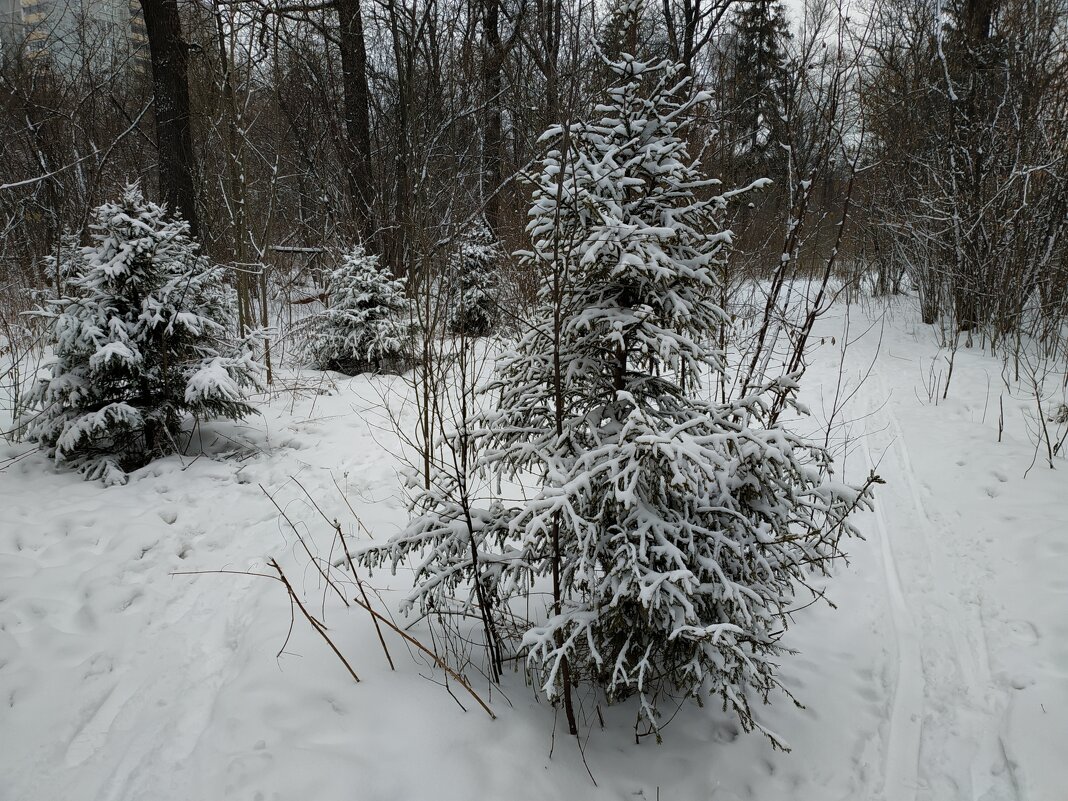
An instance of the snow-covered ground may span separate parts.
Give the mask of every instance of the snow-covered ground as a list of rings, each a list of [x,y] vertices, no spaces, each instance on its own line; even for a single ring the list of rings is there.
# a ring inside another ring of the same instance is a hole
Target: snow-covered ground
[[[320,374],[306,375],[265,403],[261,419],[205,427],[203,457],[162,460],[134,474],[127,486],[107,488],[58,471],[24,444],[0,449],[0,801],[288,801],[542,799],[970,800],[1064,801],[1068,792],[1068,462],[1031,468],[1035,448],[1026,431],[1033,402],[1004,393],[1005,436],[997,443],[1002,390],[999,361],[973,349],[957,352],[948,399],[932,401],[926,388],[932,361],[947,370],[930,328],[919,324],[905,301],[869,328],[874,312],[853,308],[849,337],[844,337],[844,306],[823,320],[805,394],[819,422],[838,380],[841,343],[851,337],[843,375],[850,389],[875,365],[844,411],[851,442],[846,475],[859,480],[873,463],[884,478],[875,512],[859,519],[867,539],[849,544],[850,562],[828,586],[837,610],[819,604],[801,613],[787,636],[800,653],[782,664],[786,684],[805,709],[783,698],[760,717],[794,747],[778,753],[759,735],[746,735],[718,708],[684,707],[665,731],[665,743],[633,742],[633,709],[603,709],[606,729],[586,698],[581,752],[548,705],[536,701],[517,673],[498,690],[471,676],[498,716],[495,720],[389,630],[384,633],[398,669],[390,671],[367,613],[325,593],[300,544],[264,493],[270,492],[311,544],[327,555],[333,535],[303,491],[358,539],[389,537],[405,520],[392,433],[379,408],[392,378],[338,380],[334,391]],[[275,556],[362,680],[358,684],[299,614],[287,642],[291,608],[279,582],[239,573],[264,571]],[[407,578],[376,573],[371,582],[391,610]],[[430,644],[429,630],[419,621],[410,633]]]

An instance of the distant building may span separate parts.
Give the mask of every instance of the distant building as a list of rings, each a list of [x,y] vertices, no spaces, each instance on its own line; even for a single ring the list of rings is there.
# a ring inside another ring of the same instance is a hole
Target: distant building
[[[6,52],[15,47],[21,33],[22,23],[21,0],[0,0],[0,51]]]
[[[126,65],[142,68],[147,59],[147,38],[139,0],[0,0],[0,42],[7,53],[20,52],[26,57],[47,59],[58,69],[76,71],[88,65],[97,68]]]

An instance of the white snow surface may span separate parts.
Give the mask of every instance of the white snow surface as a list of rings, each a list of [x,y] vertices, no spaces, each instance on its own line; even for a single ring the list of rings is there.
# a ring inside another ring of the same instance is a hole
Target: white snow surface
[[[746,735],[719,708],[684,707],[664,731],[665,741],[633,743],[633,707],[604,708],[605,730],[586,697],[581,751],[549,705],[536,701],[517,673],[496,690],[475,672],[468,675],[498,716],[492,721],[454,681],[447,692],[442,673],[384,632],[398,669],[391,673],[366,612],[327,595],[295,536],[259,487],[266,489],[325,557],[333,535],[293,477],[356,539],[386,539],[406,522],[396,459],[397,441],[380,409],[382,395],[402,386],[396,378],[286,377],[303,389],[274,394],[259,419],[203,427],[204,456],[165,459],[132,474],[129,485],[106,488],[57,469],[28,445],[0,445],[0,801],[297,801],[627,799],[970,801],[1064,801],[1068,792],[1068,462],[1028,469],[1035,450],[1024,425],[1028,400],[1005,395],[1005,441],[997,443],[1001,363],[974,348],[957,352],[948,400],[929,401],[922,380],[938,355],[933,333],[902,303],[878,326],[849,346],[843,375],[852,388],[878,353],[874,369],[845,410],[852,439],[845,477],[859,481],[873,463],[887,482],[877,494],[877,510],[858,519],[867,540],[849,543],[850,561],[827,586],[837,610],[819,604],[798,614],[786,641],[801,653],[783,661],[782,676],[803,710],[786,700],[760,710],[761,721],[792,744],[791,753],[777,752],[758,734]],[[837,381],[845,308],[837,307],[818,327],[824,344],[815,352],[803,394],[819,425]],[[270,557],[278,559],[314,614],[324,613],[329,632],[362,681],[357,683],[298,613],[290,639],[290,605],[280,583],[240,572],[267,572]],[[410,583],[405,573],[373,575],[379,609],[393,612]],[[853,338],[874,313],[852,308]],[[427,622],[416,620],[409,633],[431,645]]]

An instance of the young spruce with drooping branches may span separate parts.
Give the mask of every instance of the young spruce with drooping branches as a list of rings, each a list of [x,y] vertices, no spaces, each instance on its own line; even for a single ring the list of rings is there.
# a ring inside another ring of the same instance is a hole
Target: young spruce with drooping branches
[[[461,433],[477,453],[476,471],[525,485],[522,499],[458,500],[455,476],[418,496],[415,517],[405,532],[362,555],[371,566],[413,558],[416,584],[408,602],[441,610],[465,586],[469,604],[504,613],[510,600],[536,587],[552,593],[544,615],[530,622],[515,642],[547,696],[563,701],[572,734],[577,731],[571,688],[587,682],[613,702],[636,696],[638,719],[659,736],[662,703],[667,696],[719,697],[745,726],[782,741],[758,722],[750,703],[780,687],[777,672],[782,635],[811,573],[825,573],[843,538],[857,533],[847,518],[869,502],[873,477],[859,489],[833,480],[830,454],[769,418],[774,399],[786,393],[795,407],[796,382],[788,375],[751,388],[748,395],[722,404],[706,400],[702,388],[725,368],[724,357],[710,342],[727,318],[713,300],[732,234],[721,223],[731,192],[722,192],[688,154],[683,129],[706,96],[691,94],[678,64],[645,63],[625,54],[609,65],[618,80],[591,120],[553,128],[542,139],[550,144],[539,174],[532,175],[531,250],[518,254],[526,268],[541,275],[540,314],[504,358],[486,392],[496,407],[477,415]]]
[[[307,347],[310,360],[319,369],[334,370],[351,375],[367,372],[400,372],[407,367],[412,324],[405,292],[406,280],[393,278],[387,269],[380,264],[378,255],[367,253],[362,245],[357,245],[343,255],[341,265],[331,273],[328,286],[330,305],[311,319]]]
[[[235,334],[234,294],[224,281],[224,270],[202,257],[185,221],[173,218],[163,207],[147,200],[137,182],[126,186],[119,201],[101,204],[94,212],[93,245],[76,252],[72,240],[66,242],[59,260],[50,266],[63,293],[40,310],[54,354],[49,370],[32,385],[28,399],[41,410],[30,425],[29,433],[57,462],[110,485],[126,483],[128,472],[179,449],[183,427],[190,418],[242,418],[256,411],[246,398],[246,390],[260,386],[260,368]]]

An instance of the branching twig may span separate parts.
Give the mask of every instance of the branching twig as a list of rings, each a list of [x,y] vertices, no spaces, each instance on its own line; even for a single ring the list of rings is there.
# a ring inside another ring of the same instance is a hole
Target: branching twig
[[[357,683],[361,681],[350,664],[334,643],[327,633],[327,627],[310,614],[301,601],[276,560],[272,559],[268,563],[278,574],[279,578],[286,588],[292,603],[295,603],[298,608],[316,631],[327,643],[341,661]]]

